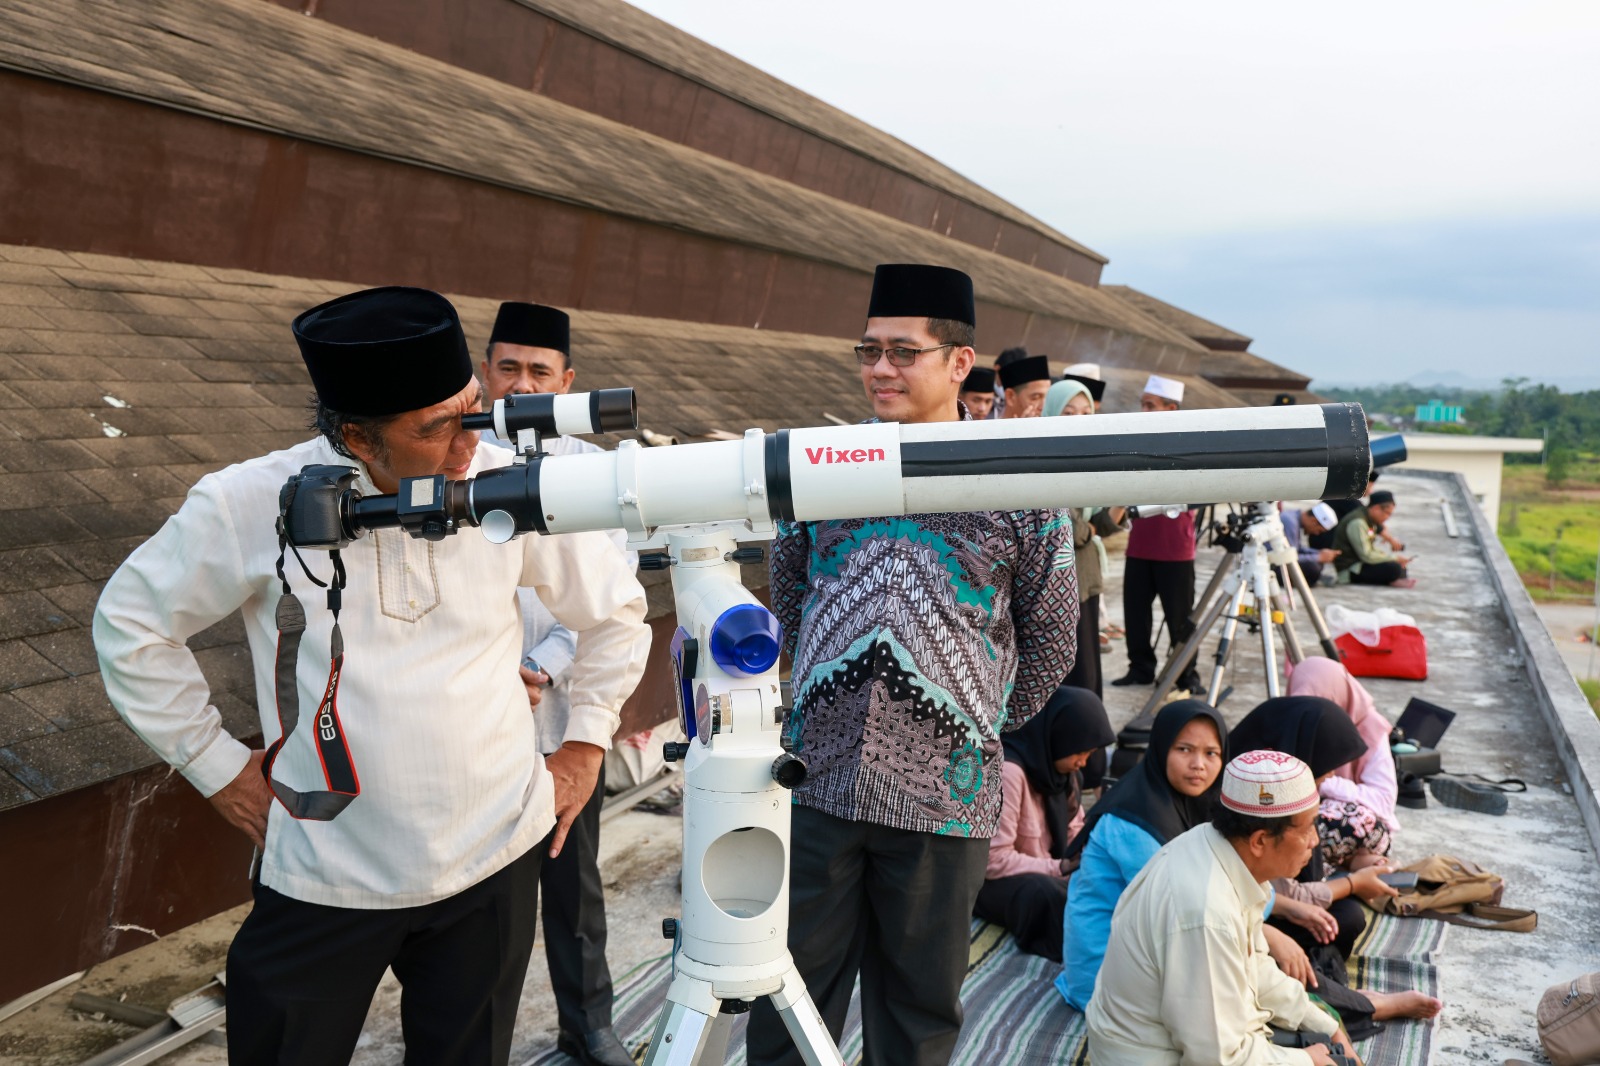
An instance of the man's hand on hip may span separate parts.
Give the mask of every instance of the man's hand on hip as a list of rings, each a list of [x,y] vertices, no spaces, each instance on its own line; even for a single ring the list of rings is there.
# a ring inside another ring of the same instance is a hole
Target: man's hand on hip
[[[262,774],[261,768],[265,753],[261,751],[252,751],[247,763],[234,780],[210,797],[211,804],[228,823],[248,836],[258,848],[263,849],[272,794]]]
[[[599,746],[578,742],[565,742],[559,750],[545,758],[545,765],[553,780],[557,822],[549,851],[549,858],[556,858],[562,849],[570,826],[594,793],[605,752]]]

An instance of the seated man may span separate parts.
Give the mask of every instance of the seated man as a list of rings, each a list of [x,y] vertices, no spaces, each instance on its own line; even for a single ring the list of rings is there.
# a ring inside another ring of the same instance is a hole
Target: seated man
[[[1393,554],[1388,543],[1380,539],[1378,533],[1392,517],[1396,506],[1393,494],[1386,490],[1378,490],[1371,494],[1365,507],[1354,509],[1340,521],[1335,534],[1334,548],[1339,554],[1334,561],[1340,583],[1413,586],[1416,581],[1408,577],[1406,568],[1411,558]]]
[[[1284,509],[1281,518],[1287,541],[1296,551],[1298,565],[1310,585],[1317,585],[1326,563],[1334,562],[1339,553],[1331,547],[1320,548],[1313,546],[1313,538],[1336,529],[1338,520],[1333,508],[1323,501],[1303,510]]]
[[[1328,1046],[1338,1031],[1337,1020],[1311,1002],[1302,986],[1281,972],[1268,953],[1262,930],[1262,911],[1268,896],[1262,882],[1298,873],[1317,845],[1318,790],[1309,766],[1291,756],[1273,751],[1252,751],[1236,757],[1224,770],[1221,803],[1211,823],[1198,825],[1165,845],[1126,890],[1114,915],[1105,961],[1087,1011],[1089,1057],[1097,1066],[1321,1064],[1334,1063]],[[1310,1044],[1303,1049],[1275,1044],[1274,1027],[1293,1039]]]

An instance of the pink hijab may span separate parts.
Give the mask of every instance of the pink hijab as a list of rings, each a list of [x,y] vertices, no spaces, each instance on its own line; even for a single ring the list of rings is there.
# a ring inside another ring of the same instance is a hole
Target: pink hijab
[[[1389,751],[1390,724],[1377,709],[1368,691],[1346,671],[1341,663],[1322,657],[1308,657],[1298,664],[1291,666],[1288,682],[1288,694],[1292,696],[1313,696],[1328,699],[1344,709],[1367,744],[1367,753],[1359,761],[1346,764],[1333,772],[1361,785],[1361,764],[1376,754],[1387,759]]]

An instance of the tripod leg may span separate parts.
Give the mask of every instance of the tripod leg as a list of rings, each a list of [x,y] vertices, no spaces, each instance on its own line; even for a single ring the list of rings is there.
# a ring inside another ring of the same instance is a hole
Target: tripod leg
[[[1258,608],[1263,614],[1260,627],[1264,664],[1264,676],[1269,699],[1282,696],[1279,673],[1277,669],[1273,614],[1277,612],[1277,607],[1269,591],[1269,595],[1258,599]],[[1282,616],[1287,621],[1287,613]]]
[[[1228,615],[1220,639],[1210,682],[1207,688],[1206,701],[1214,707],[1220,694],[1227,663],[1237,631],[1240,615],[1244,601],[1250,590],[1248,576],[1241,580],[1230,602]]]
[[[1212,597],[1222,585],[1227,575],[1236,566],[1236,559],[1228,555],[1216,568],[1196,604],[1190,620],[1193,625],[1198,626],[1204,614],[1208,612]]]
[[[720,1064],[725,1061],[728,1026],[720,1012],[720,1003],[707,983],[680,975],[673,980],[651,1041],[645,1061],[646,1066],[693,1066],[703,1061]],[[723,1058],[710,1058],[706,1053],[720,1027]]]
[[[1290,591],[1291,587],[1285,566],[1276,568],[1281,583],[1281,595],[1284,607],[1281,628],[1288,658],[1292,663],[1297,664],[1304,660],[1304,652],[1293,624],[1289,608]],[[1298,571],[1298,565],[1293,568]]]
[[[784,1022],[806,1066],[842,1066],[843,1059],[835,1044],[797,971],[792,969],[784,978],[783,987],[770,998]]]
[[[1183,671],[1196,659],[1201,644],[1229,601],[1226,597],[1218,596],[1212,602],[1181,649],[1170,658],[1151,695],[1138,717],[1125,728],[1141,727],[1147,730],[1155,714]]]
[[[1336,661],[1340,660],[1341,656],[1303,572],[1296,565],[1287,568],[1319,638],[1325,655]]]

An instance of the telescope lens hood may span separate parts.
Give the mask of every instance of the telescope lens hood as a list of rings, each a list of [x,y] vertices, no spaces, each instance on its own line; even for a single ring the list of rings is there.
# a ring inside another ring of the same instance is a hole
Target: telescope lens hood
[[[730,607],[719,616],[711,627],[710,648],[712,658],[721,668],[731,673],[754,676],[764,673],[777,662],[780,646],[780,630],[775,617],[761,605],[745,603]]]
[[[613,432],[637,429],[637,404],[634,390],[630,388],[617,388],[593,391],[589,393],[591,423],[595,432]]]

